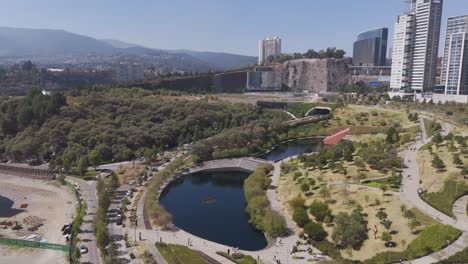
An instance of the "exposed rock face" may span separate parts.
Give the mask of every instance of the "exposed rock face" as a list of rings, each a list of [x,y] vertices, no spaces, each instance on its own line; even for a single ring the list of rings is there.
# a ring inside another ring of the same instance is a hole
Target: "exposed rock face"
[[[342,59],[301,59],[297,60],[292,60],[288,61],[283,64],[283,85],[287,87],[288,90],[300,92],[307,91],[317,93],[329,93],[336,92],[339,86],[347,83],[351,81],[350,73],[346,62]]]

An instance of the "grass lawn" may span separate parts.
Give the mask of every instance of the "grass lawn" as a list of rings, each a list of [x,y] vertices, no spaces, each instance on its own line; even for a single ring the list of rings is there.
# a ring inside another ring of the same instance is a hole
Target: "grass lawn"
[[[380,189],[383,185],[386,185],[389,191],[390,190],[395,192],[399,192],[399,188],[401,183],[401,177],[399,176],[395,176],[393,177],[382,179],[377,180],[366,183],[362,183],[362,185],[367,186],[378,188]]]
[[[418,258],[440,250],[448,245],[447,241],[451,242],[457,239],[461,233],[459,230],[447,225],[436,224],[423,228],[418,237],[411,242],[406,250],[402,252],[389,251],[380,253],[375,256],[374,257],[363,262],[365,264],[382,264],[399,263],[400,260],[409,260]]]
[[[440,211],[449,216],[453,217],[452,206],[455,201],[460,197],[468,193],[468,185],[463,181],[448,180],[450,181],[445,182],[445,185],[442,191],[438,192],[428,193],[421,195],[421,198],[435,208]]]
[[[449,151],[447,140],[439,146],[439,147],[427,145],[418,152],[417,160],[420,171],[420,178],[422,181],[421,188],[430,192],[439,192],[443,190],[447,181],[452,179],[457,180],[463,180],[461,176],[461,169],[456,167],[458,166],[453,163],[453,154],[457,153],[460,154],[460,158],[466,166],[468,163],[468,157],[460,153],[461,148],[458,143],[453,142],[456,150]],[[433,157],[428,148],[432,148],[432,153],[436,153],[443,162],[444,162],[445,166],[444,170],[438,171],[432,167],[431,162]],[[468,180],[464,180],[467,185],[468,184]]]
[[[170,264],[206,264],[209,263],[202,258],[194,251],[185,246],[179,245],[159,243],[155,243],[157,248],[166,261]]]
[[[426,118],[424,118],[423,121],[426,132],[428,137],[429,137],[435,134],[438,130],[435,129],[435,124],[436,126],[437,122]]]
[[[336,202],[329,204],[333,214],[336,214],[342,211],[351,212],[358,204],[362,206],[364,213],[368,215],[366,219],[368,222],[368,238],[364,243],[360,250],[336,250],[345,258],[355,260],[365,260],[380,252],[388,250],[385,246],[385,242],[380,239],[383,232],[388,232],[393,229],[398,232],[392,236],[392,241],[397,242],[397,247],[391,250],[404,251],[410,242],[418,236],[413,234],[408,224],[408,220],[404,218],[400,209],[403,203],[400,201],[399,197],[388,194],[384,196],[381,190],[370,190],[360,186],[350,185],[345,188],[344,185],[331,185],[324,183],[320,184],[318,183],[312,188],[310,196],[306,196],[301,189],[301,177],[294,181],[292,173],[288,174],[282,174],[278,188],[279,198],[292,216],[292,212],[288,202],[299,195],[303,197],[308,205],[314,200],[324,200],[320,194],[320,190],[324,186],[329,186],[331,195],[328,200],[332,200]],[[392,222],[390,230],[387,230],[380,222],[376,215],[380,208],[385,208],[385,211]],[[436,223],[415,209],[411,209],[421,224],[420,228]],[[329,241],[320,244],[328,250],[332,250],[326,245],[333,242],[330,237],[333,231],[333,227],[328,227],[324,224],[324,228],[327,232]],[[373,230],[376,225],[378,229],[377,238],[374,238]]]

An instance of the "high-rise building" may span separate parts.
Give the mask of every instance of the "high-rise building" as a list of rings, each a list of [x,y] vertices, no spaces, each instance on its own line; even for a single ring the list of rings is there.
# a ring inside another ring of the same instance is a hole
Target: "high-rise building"
[[[437,68],[437,59],[439,43],[441,21],[443,0],[411,0],[411,9],[406,15],[399,16],[395,28],[394,42],[392,60],[392,75],[390,87],[393,91],[399,91],[421,93],[429,92],[434,88]]]
[[[364,32],[358,35],[357,41],[354,43],[353,54],[353,65],[358,66],[385,66],[386,62],[387,49],[388,33],[388,28],[378,28],[380,29],[375,29]]]
[[[258,64],[261,65],[265,64],[266,61],[269,56],[282,54],[281,53],[281,40],[280,38],[275,36],[275,37],[262,40],[259,41],[259,59]]]
[[[139,81],[143,79],[143,72],[142,65],[137,63],[120,62],[116,64],[114,68],[115,76],[115,77],[118,82],[126,82]]]
[[[445,86],[445,94],[450,95],[468,95],[468,15],[463,16],[448,18],[446,31],[444,55],[442,66],[441,81],[441,85]]]

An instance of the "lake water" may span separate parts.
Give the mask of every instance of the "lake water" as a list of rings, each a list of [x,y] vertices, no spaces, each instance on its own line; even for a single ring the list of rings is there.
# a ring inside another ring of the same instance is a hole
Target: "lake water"
[[[262,155],[259,157],[272,161],[276,161],[284,159],[293,156],[301,154],[305,152],[314,152],[323,146],[323,138],[306,138],[304,139],[297,139],[290,141],[281,143],[270,152]]]
[[[243,189],[243,181],[248,177],[249,173],[231,171],[229,172],[203,172],[191,174],[180,178],[173,182],[165,189],[160,198],[160,202],[173,217],[173,221],[174,225],[196,236],[225,245],[253,251],[263,249],[268,245],[264,234],[255,229],[248,221],[249,217],[245,210],[245,199]]]
[[[13,206],[14,202],[10,199],[6,197],[0,195],[0,217],[11,217],[16,214],[21,210],[14,209],[10,208]]]

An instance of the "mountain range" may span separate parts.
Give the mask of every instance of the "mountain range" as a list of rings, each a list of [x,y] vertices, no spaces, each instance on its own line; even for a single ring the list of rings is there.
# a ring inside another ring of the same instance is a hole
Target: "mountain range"
[[[20,59],[30,59],[44,64],[62,66],[68,64],[77,64],[91,66],[104,66],[122,60],[132,60],[154,67],[163,67],[169,70],[197,71],[218,70],[224,70],[243,67],[257,63],[257,57],[217,52],[201,52],[189,50],[166,50],[150,48],[113,39],[103,39],[99,40],[88,36],[72,33],[62,30],[39,29],[0,27],[0,65]]]

